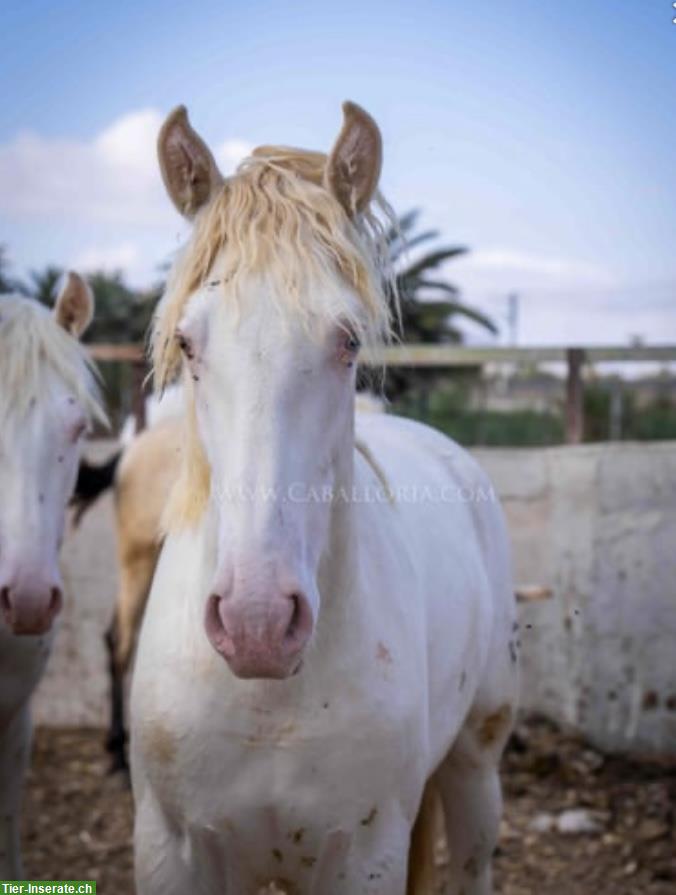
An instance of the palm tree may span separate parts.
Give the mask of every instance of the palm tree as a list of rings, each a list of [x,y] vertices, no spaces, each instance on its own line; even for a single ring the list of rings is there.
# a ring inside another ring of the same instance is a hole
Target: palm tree
[[[469,250],[463,246],[448,246],[435,248],[420,257],[401,266],[404,256],[418,246],[437,239],[440,233],[436,230],[428,230],[416,234],[412,232],[420,215],[419,209],[414,209],[403,215],[387,234],[390,258],[396,272],[396,282],[400,300],[402,323],[402,340],[426,343],[461,342],[463,337],[462,332],[454,322],[459,318],[469,319],[495,335],[497,328],[491,319],[481,312],[459,301],[459,289],[437,273],[437,269],[446,261],[465,255]]]
[[[425,344],[458,343],[463,341],[463,330],[457,325],[460,320],[468,320],[495,334],[498,328],[489,317],[459,300],[459,289],[437,271],[443,263],[466,254],[468,249],[462,246],[437,246],[419,257],[408,261],[407,255],[415,248],[438,239],[440,234],[437,230],[414,231],[420,214],[419,209],[413,209],[402,216],[386,235],[390,258],[396,273],[396,286],[399,296],[402,341]],[[418,389],[426,390],[441,373],[437,368],[398,368],[389,369],[386,384],[386,392],[391,401],[401,397],[406,393]],[[390,301],[394,306],[394,290],[388,286]]]

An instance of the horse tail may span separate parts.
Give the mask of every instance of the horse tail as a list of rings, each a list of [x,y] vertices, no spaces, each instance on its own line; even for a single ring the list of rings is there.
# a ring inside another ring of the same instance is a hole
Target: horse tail
[[[84,514],[98,497],[102,493],[113,485],[117,468],[122,452],[120,450],[101,465],[91,464],[83,458],[80,462],[76,483],[71,503],[75,508],[74,524],[78,525]]]
[[[412,830],[409,857],[407,895],[430,895],[435,891],[434,887],[436,880],[435,855],[435,844],[437,832],[437,794],[432,782],[428,780],[424,790],[417,816]]]

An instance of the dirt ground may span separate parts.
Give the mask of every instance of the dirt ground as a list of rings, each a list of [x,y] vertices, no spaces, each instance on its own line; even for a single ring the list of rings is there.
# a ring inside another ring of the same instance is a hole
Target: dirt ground
[[[676,761],[635,761],[604,757],[576,738],[560,732],[544,720],[532,719],[518,727],[505,758],[503,776],[506,808],[495,866],[496,892],[505,895],[670,895],[676,894]],[[132,796],[118,777],[108,777],[100,730],[37,730],[33,761],[26,790],[23,830],[26,871],[33,878],[91,878],[97,880],[100,895],[133,895],[131,841]],[[584,824],[595,829],[584,832],[561,832],[556,824],[569,809],[585,809]],[[440,873],[444,871],[443,845],[439,846]]]

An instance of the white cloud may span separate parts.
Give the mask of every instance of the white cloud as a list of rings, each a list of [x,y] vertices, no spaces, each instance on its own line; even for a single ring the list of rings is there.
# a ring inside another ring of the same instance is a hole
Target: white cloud
[[[454,264],[454,269],[467,273],[483,275],[488,279],[497,275],[503,279],[515,278],[530,282],[540,281],[571,280],[591,286],[606,287],[614,285],[616,281],[614,276],[599,266],[574,259],[551,257],[508,248],[493,248],[475,251]]]
[[[659,283],[632,283],[619,273],[581,259],[551,256],[512,247],[490,247],[449,262],[444,269],[445,276],[460,287],[463,300],[487,313],[500,327],[500,342],[509,337],[508,314],[508,295],[516,293],[519,297],[519,340],[524,344],[582,344],[605,343],[625,344],[634,334],[640,334],[649,342],[670,341],[676,336],[676,319],[670,311],[676,286],[674,281]],[[471,330],[471,341],[487,341],[484,332]]]
[[[226,175],[233,172],[242,159],[251,154],[254,147],[253,144],[237,139],[230,139],[223,142],[214,152],[214,156],[221,170]]]
[[[5,215],[22,219],[41,218],[59,218],[66,226],[68,219],[86,223],[128,224],[132,226],[169,223],[175,229],[171,208],[165,195],[156,158],[156,137],[164,117],[156,109],[143,109],[124,114],[89,141],[45,137],[32,133],[22,133],[0,147],[0,185]],[[215,154],[225,173],[230,173],[236,164],[251,148],[247,142],[229,138],[218,145]]]
[[[94,140],[94,149],[102,162],[112,170],[127,172],[147,182],[157,181],[157,163],[155,150],[157,135],[162,123],[162,116],[155,110],[149,109],[130,113],[116,120]]]
[[[127,271],[136,267],[139,261],[139,248],[130,241],[116,245],[106,246],[93,246],[84,250],[74,257],[73,261],[69,266],[83,273],[102,271],[111,272],[118,271]]]

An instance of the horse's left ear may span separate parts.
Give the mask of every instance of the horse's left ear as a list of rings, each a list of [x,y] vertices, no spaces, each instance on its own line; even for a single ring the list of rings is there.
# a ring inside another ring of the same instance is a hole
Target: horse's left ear
[[[378,126],[368,113],[355,103],[348,101],[343,104],[344,124],[327,162],[324,176],[325,186],[339,201],[351,218],[366,209],[377,188],[382,165],[382,139]]]
[[[67,275],[66,282],[59,295],[55,304],[54,313],[57,323],[73,336],[79,338],[89,325],[92,319],[94,310],[94,299],[90,288],[81,276],[71,270]]]

